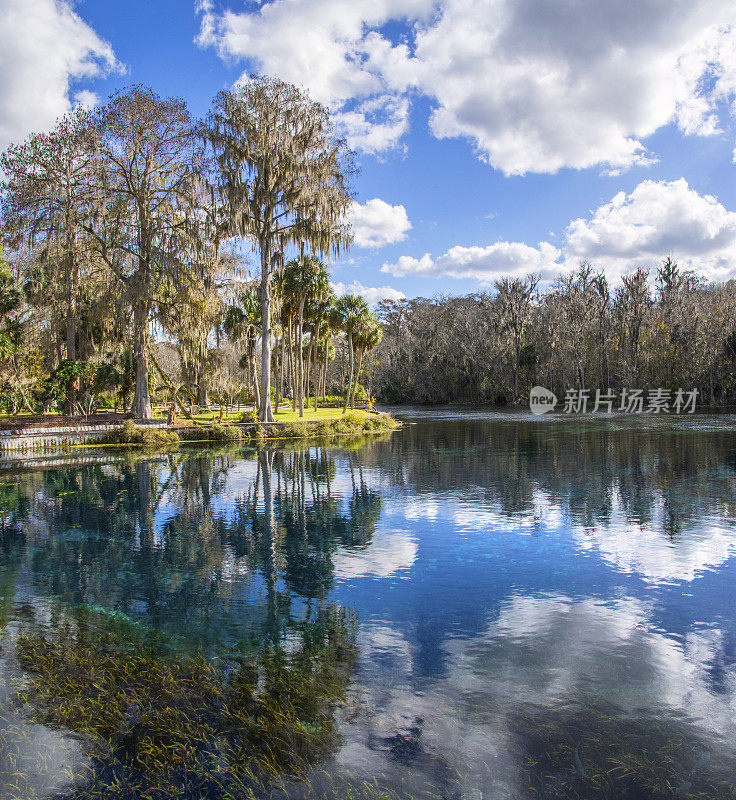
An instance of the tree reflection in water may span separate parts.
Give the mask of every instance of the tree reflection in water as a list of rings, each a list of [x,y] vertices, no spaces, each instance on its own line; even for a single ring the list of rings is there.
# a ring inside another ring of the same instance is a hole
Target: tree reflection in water
[[[29,763],[7,731],[20,731],[38,748],[55,748],[47,770],[82,769],[93,759],[139,791],[177,784],[183,797],[269,796],[278,783],[290,797],[564,798],[594,800],[685,797],[734,798],[734,633],[725,588],[734,584],[729,560],[735,551],[736,479],[732,433],[715,419],[699,430],[697,421],[579,420],[527,422],[500,419],[408,425],[388,439],[357,450],[302,447],[254,452],[204,451],[19,474],[0,482],[2,668],[8,693],[26,683],[32,719],[7,709],[4,774]],[[78,709],[103,703],[88,687],[127,670],[144,676],[121,693],[119,678],[109,682],[104,732],[91,730]],[[263,769],[251,726],[259,713],[264,721],[284,718],[275,770]],[[185,750],[190,723],[209,732],[189,755],[155,776],[139,761]],[[253,779],[222,764],[244,764],[230,749],[248,741]],[[355,619],[335,602],[346,598],[362,616],[355,643]],[[200,687],[182,694],[171,670]],[[158,725],[168,703],[173,715],[166,731]],[[82,732],[83,749],[63,732]],[[233,699],[235,685],[254,687]],[[231,782],[212,783],[215,773]]]
[[[260,450],[249,463],[226,453],[179,454],[29,474],[4,489],[9,500],[1,510],[4,565],[6,707],[0,773],[7,796],[23,797],[64,784],[72,775],[80,786],[65,793],[77,797],[246,797],[267,795],[283,780],[305,779],[310,768],[336,748],[335,710],[344,702],[354,656],[355,617],[324,598],[332,583],[332,555],[343,542],[370,542],[381,500],[357,481],[353,500],[345,511],[332,496],[330,486],[336,470],[331,456],[322,448],[286,451]],[[32,719],[83,737],[65,779],[45,773],[64,770],[48,754],[62,750],[63,735],[43,747],[34,732],[40,727],[11,710],[20,701],[32,709]],[[256,466],[251,479],[233,503],[225,494],[225,478],[235,464]],[[20,694],[11,691],[11,684],[26,686]]]

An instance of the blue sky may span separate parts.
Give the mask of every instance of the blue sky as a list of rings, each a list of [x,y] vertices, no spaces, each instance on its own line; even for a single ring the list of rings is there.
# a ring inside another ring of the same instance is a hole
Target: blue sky
[[[539,273],[546,282],[587,257],[614,281],[637,265],[651,268],[668,253],[715,280],[736,276],[736,126],[736,5],[730,0],[645,0],[629,4],[611,0],[407,0],[274,0],[270,2],[163,0],[84,0],[73,5],[52,0],[0,0],[0,148],[50,124],[76,101],[91,103],[130,83],[145,83],[161,94],[184,96],[195,115],[205,115],[215,93],[249,72],[270,73],[301,84],[334,112],[336,124],[358,153],[356,247],[332,272],[338,289],[356,288],[373,302],[381,296],[455,294],[489,288],[498,277]]]

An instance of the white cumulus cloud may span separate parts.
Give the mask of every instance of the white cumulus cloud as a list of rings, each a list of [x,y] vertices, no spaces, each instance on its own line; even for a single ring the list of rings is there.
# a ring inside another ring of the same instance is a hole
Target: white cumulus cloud
[[[467,137],[483,159],[508,174],[556,171],[564,167],[581,168],[600,165],[611,171],[650,161],[657,155],[646,152],[646,137],[673,122],[687,135],[713,135],[719,131],[718,113],[736,113],[736,6],[732,0],[645,0],[627,4],[613,0],[403,0],[271,0],[252,10],[218,12],[209,2],[201,4],[202,19],[199,44],[215,47],[223,58],[244,60],[256,69],[305,86],[314,97],[330,107],[353,146],[375,153],[396,144],[408,127],[408,102],[413,93],[423,94],[435,105],[428,124],[435,137]],[[387,34],[387,22],[400,33]]]
[[[394,263],[385,263],[380,271],[398,276],[446,277],[475,280],[482,284],[491,284],[498,278],[511,276],[518,277],[534,272],[550,279],[559,269],[558,260],[561,254],[559,250],[547,242],[541,242],[536,248],[520,242],[501,241],[487,246],[454,246],[435,260],[427,253],[419,259],[403,255]]]
[[[614,0],[573,0],[563,3],[550,0],[446,0],[437,24],[418,32],[414,57],[421,63],[419,86],[439,102],[429,124],[437,137],[468,136],[482,157],[506,173],[554,172],[563,167],[582,168],[600,164],[621,168],[650,160],[643,141],[662,126],[675,122],[687,134],[710,134],[717,130],[716,111],[719,101],[733,96],[735,71],[732,52],[736,44],[736,8],[730,0],[648,0],[626,5]],[[721,82],[705,86],[716,74]]]
[[[31,132],[48,128],[74,104],[90,105],[96,101],[95,95],[87,89],[74,92],[77,82],[101,76],[119,67],[111,45],[102,39],[73,9],[71,3],[61,0],[0,0],[0,149],[24,138]]]
[[[378,198],[373,198],[363,204],[355,203],[350,211],[349,219],[354,235],[354,244],[360,247],[379,247],[406,239],[407,233],[412,227],[404,206],[400,205],[393,206]]]
[[[672,255],[681,266],[695,269],[708,280],[726,280],[736,277],[736,212],[729,210],[712,195],[701,195],[683,179],[672,181],[643,181],[629,193],[621,192],[583,218],[575,219],[567,226],[560,249],[544,241],[535,247],[519,242],[502,241],[484,246],[453,246],[437,259],[428,253],[419,258],[406,255],[382,266],[381,271],[396,276],[445,277],[476,280],[484,286],[500,277],[519,277],[535,271],[544,280],[551,280],[564,270],[577,267],[585,259],[604,271],[613,282],[637,267],[652,269],[665,256]]]
[[[736,212],[728,211],[714,196],[698,194],[683,178],[672,182],[644,180],[630,193],[618,192],[610,202],[601,205],[588,219],[576,219],[567,227],[565,253],[568,261],[588,260],[605,269],[613,277],[638,266],[650,267],[669,253],[683,265],[698,268],[709,279],[725,279],[736,275]]]
[[[379,287],[366,287],[356,280],[351,283],[337,282],[332,284],[335,293],[339,296],[350,294],[358,295],[364,298],[366,302],[369,306],[373,306],[383,300],[400,300],[406,298],[404,293],[387,285]]]
[[[202,46],[213,46],[223,58],[248,60],[260,71],[306,87],[312,96],[335,112],[337,124],[352,146],[371,153],[393,147],[407,128],[408,103],[400,94],[407,89],[410,76],[400,74],[410,60],[407,45],[395,46],[376,30],[391,19],[416,18],[429,12],[433,4],[427,0],[352,0],[348,3],[337,0],[274,0],[253,11],[216,11],[209,2],[201,3],[202,23],[197,41]]]

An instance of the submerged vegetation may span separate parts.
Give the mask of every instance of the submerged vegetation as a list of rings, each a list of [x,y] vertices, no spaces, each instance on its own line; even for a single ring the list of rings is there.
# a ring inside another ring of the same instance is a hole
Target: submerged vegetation
[[[539,517],[539,496],[547,497],[552,518],[570,518],[590,549],[600,537],[610,541],[647,525],[665,552],[679,552],[700,518],[723,529],[734,516],[730,438],[721,431],[668,431],[659,419],[647,430],[591,421],[562,436],[545,425],[495,424],[492,449],[485,423],[447,424],[429,441],[418,424],[356,452],[312,442],[234,453],[232,448],[108,454],[99,462],[71,467],[30,471],[0,482],[3,622],[0,722],[0,795],[15,800],[172,800],[176,797],[216,800],[424,800],[487,797],[499,800],[673,800],[734,800],[734,751],[728,733],[729,652],[702,644],[683,652],[676,640],[644,657],[636,644],[650,639],[645,613],[622,631],[618,616],[611,645],[571,609],[522,617],[525,632],[495,625],[489,650],[477,628],[461,633],[434,608],[431,630],[411,639],[395,616],[405,612],[408,580],[393,580],[401,594],[388,609],[392,627],[331,604],[347,583],[367,574],[371,593],[376,568],[397,557],[395,577],[416,570],[438,574],[439,567],[419,564],[410,550],[388,552],[383,518],[389,484],[415,497],[462,496],[490,507],[512,524]],[[690,714],[676,693],[670,706],[652,686],[662,674],[676,679],[692,668],[694,708]],[[545,571],[544,523],[533,534],[525,576]],[[560,591],[546,574],[541,584],[515,583],[519,591]],[[702,719],[702,708],[718,710],[714,724]],[[473,597],[450,612],[479,608]],[[447,591],[442,573],[428,591]],[[439,669],[430,662],[449,643]],[[593,601],[605,611],[605,586]],[[510,533],[500,546],[523,546]],[[571,579],[582,594],[587,587],[577,575]],[[482,586],[504,578],[498,570]]]
[[[516,752],[523,764],[523,779],[526,796],[559,798],[567,800],[670,800],[675,797],[733,800],[736,796],[736,788],[732,782],[734,764],[712,754],[694,729],[684,722],[669,718],[665,721],[646,714],[622,715],[620,708],[607,704],[600,698],[578,698],[573,706],[541,710],[529,708],[527,714],[517,714],[507,721],[511,752]]]
[[[73,777],[75,798],[177,797],[244,798],[264,795],[276,781],[304,779],[312,765],[333,751],[337,742],[334,713],[345,697],[355,653],[355,622],[352,616],[334,607],[326,607],[312,621],[295,626],[288,650],[281,646],[267,646],[252,656],[245,653],[212,660],[199,655],[177,655],[142,637],[133,638],[118,631],[65,630],[50,638],[37,633],[20,635],[16,643],[18,661],[30,680],[15,700],[33,709],[37,719],[46,725],[79,735],[86,762]],[[15,775],[3,775],[5,787],[14,786],[17,798],[27,798],[35,776]],[[12,764],[12,753],[5,751],[5,764]]]

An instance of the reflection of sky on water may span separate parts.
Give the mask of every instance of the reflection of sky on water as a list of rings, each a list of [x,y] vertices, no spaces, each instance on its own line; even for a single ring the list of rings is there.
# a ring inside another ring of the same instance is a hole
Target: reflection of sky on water
[[[272,549],[260,552],[250,537],[267,507],[260,464],[253,454],[154,460],[150,541],[145,540],[146,518],[134,500],[118,534],[123,542],[113,555],[95,560],[96,549],[77,550],[85,540],[108,536],[107,528],[56,523],[52,514],[32,513],[22,522],[30,542],[17,580],[16,599],[38,606],[47,594],[109,606],[166,631],[200,637],[211,645],[236,642],[273,624],[279,614],[298,616],[315,603],[335,602],[358,612],[360,657],[350,714],[346,714],[337,764],[363,776],[393,775],[398,782],[406,767],[386,743],[398,737],[421,737],[413,767],[415,779],[472,797],[523,794],[518,782],[524,756],[508,734],[520,714],[586,704],[589,697],[603,699],[620,718],[645,714],[665,723],[684,719],[719,754],[712,769],[733,762],[736,728],[736,619],[732,606],[736,583],[736,418],[728,416],[671,420],[529,420],[528,415],[443,412],[443,423],[413,412],[414,421],[388,439],[354,450],[316,448],[275,459],[271,479],[276,534]],[[46,571],[66,554],[47,548],[52,538],[87,562],[83,576],[56,590]],[[134,494],[145,471],[137,465],[122,490]],[[113,484],[120,479],[120,467],[110,464],[102,471]],[[462,776],[460,789],[447,778],[449,765]]]
[[[337,760],[364,775],[393,773],[398,769],[390,750],[370,744],[388,740],[398,731],[409,737],[411,729],[420,730],[423,751],[457,768],[466,796],[493,796],[502,781],[513,797],[520,756],[509,734],[509,721],[523,709],[563,707],[602,695],[622,715],[654,710],[659,719],[684,714],[706,736],[723,761],[733,757],[732,744],[736,730],[736,671],[731,664],[715,683],[711,667],[725,656],[723,631],[715,628],[691,632],[680,642],[651,627],[648,609],[633,598],[607,602],[567,597],[510,597],[484,631],[471,638],[450,636],[439,644],[446,654],[443,674],[417,682],[416,649],[386,624],[366,625],[360,633],[365,672],[361,685],[364,713],[346,732],[346,741]]]

